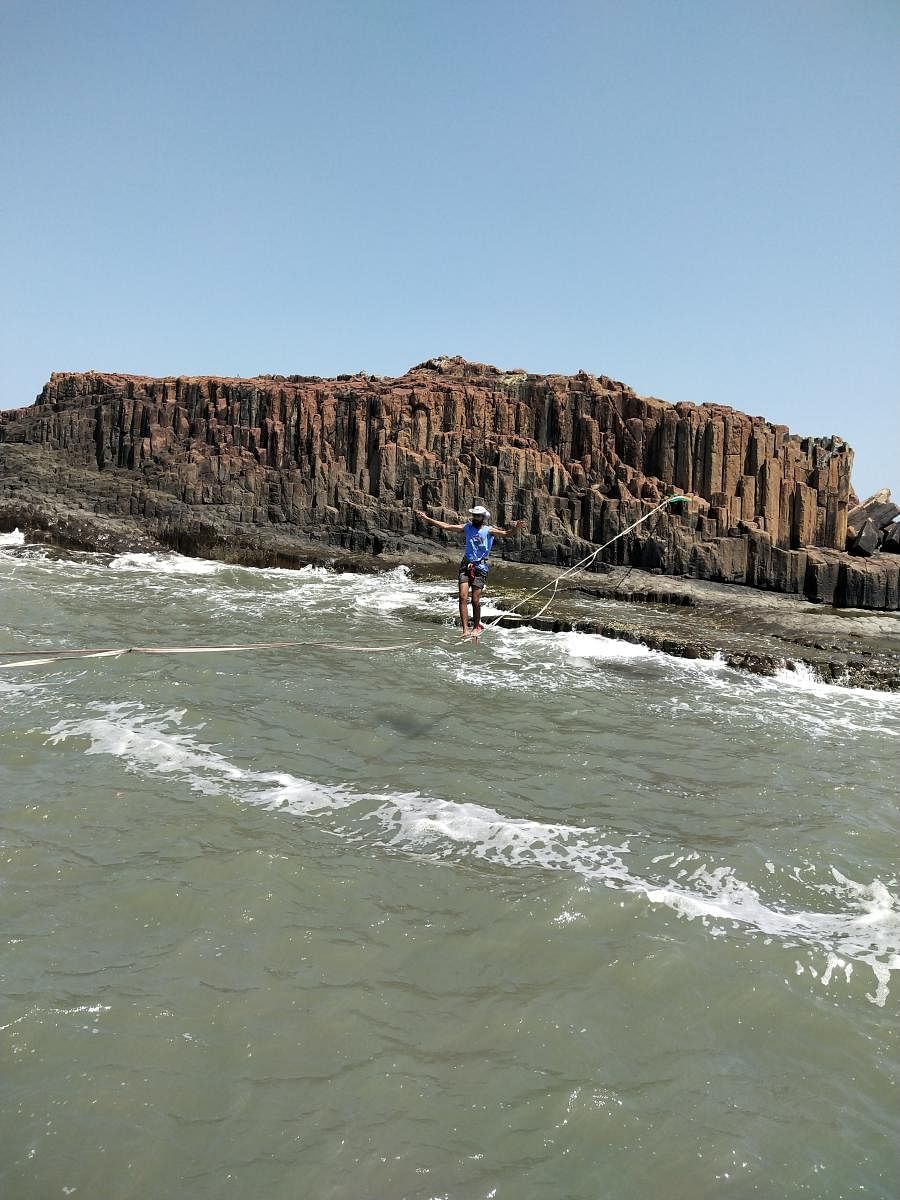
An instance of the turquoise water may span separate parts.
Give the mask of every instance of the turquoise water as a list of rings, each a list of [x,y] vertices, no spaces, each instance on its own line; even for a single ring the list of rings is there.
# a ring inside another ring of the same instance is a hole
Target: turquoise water
[[[900,930],[896,808],[900,697],[825,686],[801,671],[766,680],[592,636],[495,629],[476,647],[458,644],[449,625],[456,606],[448,584],[414,583],[402,569],[380,576],[248,570],[166,556],[51,556],[6,534],[0,546],[0,647],[206,646],[281,639],[331,644],[273,651],[65,661],[0,667],[0,1055],[0,1194],[12,1197],[496,1198],[895,1196]],[[385,655],[357,648],[411,644]]]

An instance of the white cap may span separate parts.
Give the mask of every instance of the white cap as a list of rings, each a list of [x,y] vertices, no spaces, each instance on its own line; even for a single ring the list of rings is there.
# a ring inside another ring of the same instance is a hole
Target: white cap
[[[486,518],[490,516],[490,513],[488,509],[481,505],[477,505],[469,510],[470,515],[480,515]]]

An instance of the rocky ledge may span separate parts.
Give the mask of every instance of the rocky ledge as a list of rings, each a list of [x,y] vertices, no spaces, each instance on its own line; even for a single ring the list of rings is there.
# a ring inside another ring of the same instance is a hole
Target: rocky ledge
[[[852,451],[840,437],[800,438],[785,427],[717,405],[667,404],[601,375],[541,376],[447,358],[426,361],[396,380],[371,377],[150,378],[104,373],[54,373],[34,405],[0,414],[0,531],[22,527],[31,537],[83,549],[167,548],[254,565],[297,565],[308,561],[449,551],[449,539],[418,523],[416,508],[451,521],[477,500],[488,504],[498,525],[523,520],[523,532],[503,553],[521,563],[567,566],[609,542],[597,564],[630,565],[653,573],[747,585],[840,607],[897,610],[900,600],[897,510],[885,492],[859,506],[850,490]],[[623,537],[617,537],[670,493],[686,493],[690,504],[665,510]]]
[[[679,657],[722,661],[727,667],[770,677],[781,671],[805,672],[816,680],[842,686],[900,693],[900,614],[829,608],[814,609],[798,598],[708,581],[658,578],[641,571],[606,570],[601,584],[593,572],[569,576],[546,613],[535,617],[548,593],[528,601],[529,589],[545,584],[552,575],[544,569],[504,563],[496,573],[490,602],[501,610],[526,600],[515,616],[499,618],[499,624],[510,627],[522,624],[553,632],[579,631],[624,640]]]
[[[485,620],[510,629],[525,626],[552,633],[581,632],[625,641],[673,656],[697,660],[718,660],[723,665],[756,675],[772,676],[784,671],[805,674],[811,680],[839,686],[900,693],[900,614],[813,606],[797,597],[695,579],[658,577],[634,568],[604,567],[600,572],[574,571],[560,581],[557,569],[505,561],[492,570]],[[442,613],[410,606],[403,614],[406,620],[444,626],[456,617],[455,563],[437,564],[432,556],[384,556],[378,560],[382,567],[406,565],[417,580],[447,582],[446,607]]]

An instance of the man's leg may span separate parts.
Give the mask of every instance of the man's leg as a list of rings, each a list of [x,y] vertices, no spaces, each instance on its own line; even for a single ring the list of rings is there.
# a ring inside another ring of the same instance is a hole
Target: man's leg
[[[472,592],[473,626],[473,631],[479,631],[481,624],[481,604],[482,588],[479,582],[476,581],[473,585]]]
[[[467,580],[459,580],[459,613],[464,637],[468,635],[468,605],[469,585]]]

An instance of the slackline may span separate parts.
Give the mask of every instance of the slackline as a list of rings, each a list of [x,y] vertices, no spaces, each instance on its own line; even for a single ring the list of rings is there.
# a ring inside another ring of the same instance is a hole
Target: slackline
[[[395,653],[449,641],[445,638],[437,640],[423,638],[387,646],[361,646],[347,643],[316,641],[286,641],[247,643],[217,646],[132,647],[76,649],[70,648],[43,648],[24,650],[0,650],[0,658],[13,660],[0,663],[0,670],[12,667],[34,666],[68,660],[118,658],[128,654],[155,655],[201,654],[303,648],[366,654]],[[513,616],[533,598],[549,590],[552,594],[537,613],[518,616],[518,620],[530,620],[545,613],[557,595],[560,581],[577,571],[589,568],[604,550],[672,503],[685,503],[688,497],[677,495],[669,497],[578,562],[558,574],[553,580],[535,589],[510,609],[500,614],[477,633],[461,639],[449,639],[455,643],[469,641],[475,646],[484,632],[496,628],[499,623]]]

